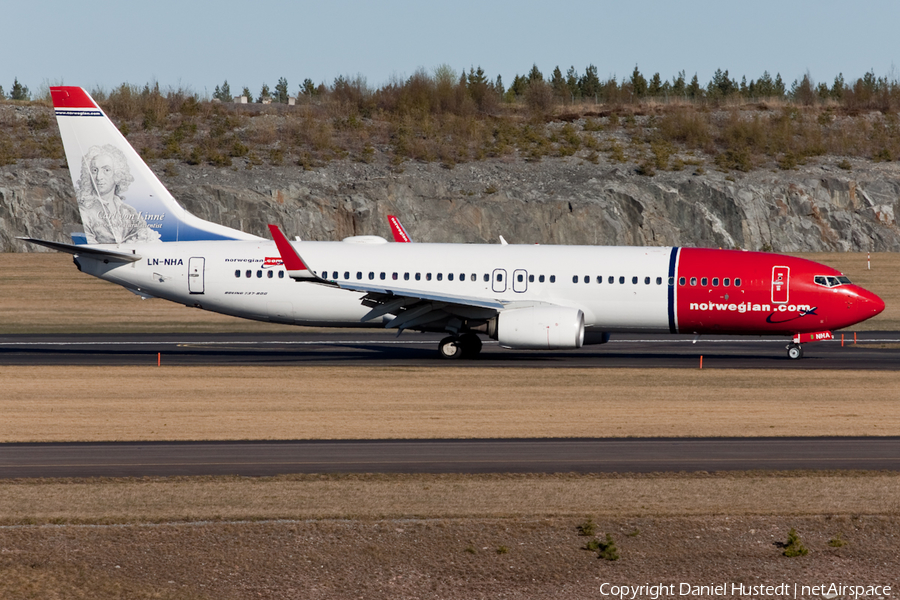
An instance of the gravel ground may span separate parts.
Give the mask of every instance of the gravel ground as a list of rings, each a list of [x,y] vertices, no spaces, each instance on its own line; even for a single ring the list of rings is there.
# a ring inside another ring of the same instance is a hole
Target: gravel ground
[[[806,517],[715,516],[706,517],[595,519],[597,537],[611,532],[621,558],[613,563],[582,547],[592,538],[579,535],[580,520],[557,518],[278,521],[108,526],[20,526],[0,529],[0,598],[215,598],[219,600],[253,598],[602,598],[605,584],[620,585],[675,584],[674,593],[663,596],[690,598],[696,594],[679,595],[679,584],[778,585],[890,585],[900,590],[900,517],[879,515],[823,516]],[[780,546],[794,527],[810,554],[794,558],[784,557]],[[828,544],[837,536],[847,543],[839,548]]]

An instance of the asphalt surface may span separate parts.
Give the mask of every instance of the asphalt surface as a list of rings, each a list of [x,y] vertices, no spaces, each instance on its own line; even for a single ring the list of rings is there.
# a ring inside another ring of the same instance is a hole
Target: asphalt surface
[[[372,472],[390,473],[495,472],[649,472],[747,470],[900,470],[900,438],[795,438],[428,440],[62,443],[0,444],[0,478],[127,476],[226,475],[261,476],[291,473]],[[309,332],[289,334],[38,335],[0,335],[0,365],[155,365],[158,359],[169,365],[447,366],[510,367],[572,367],[697,368],[702,355],[704,368],[782,368],[900,370],[900,332],[869,332],[844,334],[845,339],[804,345],[805,357],[797,362],[786,358],[784,338],[661,336],[617,335],[607,344],[570,351],[540,352],[503,349],[495,341],[486,343],[479,359],[454,361],[440,360],[436,350],[439,335],[405,334],[399,338],[379,331]]]
[[[734,470],[900,470],[900,438],[849,438],[559,439],[344,441],[51,443],[0,444],[0,478],[77,477],[115,477],[225,475],[260,476],[295,473],[486,473],[509,472],[560,473],[719,471]]]
[[[403,366],[562,367],[697,368],[702,355],[704,368],[778,368],[900,370],[900,331],[859,332],[856,345],[852,333],[837,334],[837,340],[804,344],[804,359],[791,360],[786,357],[787,338],[704,336],[696,340],[691,336],[637,335],[614,335],[609,343],[567,351],[529,351],[504,349],[493,341],[487,341],[478,359],[449,361],[440,359],[437,352],[438,335],[406,333],[399,337],[385,332],[343,330],[326,333],[254,334],[146,334],[0,335],[0,365],[155,365],[160,358],[166,365],[299,365],[322,366]]]

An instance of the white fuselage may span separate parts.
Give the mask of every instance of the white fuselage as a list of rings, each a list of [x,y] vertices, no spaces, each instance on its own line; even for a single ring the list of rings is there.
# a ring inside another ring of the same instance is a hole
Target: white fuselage
[[[358,243],[346,242],[293,242],[294,247],[312,269],[323,279],[462,297],[487,298],[506,303],[546,303],[583,310],[586,328],[607,332],[644,331],[669,332],[668,288],[671,248],[515,245]],[[365,294],[310,282],[295,282],[286,274],[274,241],[200,241],[111,246],[102,247],[143,257],[130,265],[78,256],[82,271],[144,294],[229,315],[288,324],[332,326],[383,326],[383,317],[363,323],[362,318],[370,309],[360,303]]]

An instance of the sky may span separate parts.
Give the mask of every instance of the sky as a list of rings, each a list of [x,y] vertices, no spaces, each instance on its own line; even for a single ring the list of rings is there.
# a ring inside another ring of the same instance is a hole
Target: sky
[[[447,63],[457,71],[481,66],[492,80],[499,74],[506,85],[536,64],[547,77],[558,64],[564,73],[571,64],[582,74],[589,63],[597,66],[600,79],[629,77],[636,64],[647,78],[657,72],[670,81],[681,69],[707,83],[716,69],[728,70],[732,78],[756,79],[765,71],[780,73],[787,84],[809,72],[815,82],[831,83],[839,72],[849,81],[871,70],[878,76],[900,79],[900,44],[897,39],[900,5],[896,0],[820,1],[758,0],[739,2],[720,0],[641,1],[569,0],[458,0],[454,2],[335,0],[315,2],[280,0],[158,0],[128,3],[110,0],[12,0],[3,9],[3,41],[0,50],[0,84],[8,94],[15,78],[35,92],[49,85],[72,85],[109,90],[124,82],[140,85],[148,82],[208,95],[226,79],[235,94],[245,85],[257,94],[264,82],[272,88],[281,76],[287,79],[292,96],[305,78],[330,84],[338,76],[363,76],[372,87]]]

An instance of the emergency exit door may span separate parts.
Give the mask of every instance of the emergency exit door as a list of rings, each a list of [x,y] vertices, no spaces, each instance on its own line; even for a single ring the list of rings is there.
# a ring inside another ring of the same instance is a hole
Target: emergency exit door
[[[205,264],[205,258],[201,257],[193,257],[189,259],[188,268],[188,286],[190,294],[204,294],[205,288],[204,278]]]

